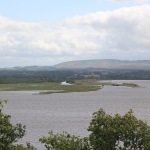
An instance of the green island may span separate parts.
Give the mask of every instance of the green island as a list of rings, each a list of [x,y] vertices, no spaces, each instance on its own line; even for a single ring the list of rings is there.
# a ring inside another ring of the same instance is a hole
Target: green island
[[[61,93],[78,92],[85,92],[92,91],[96,91],[102,88],[107,85],[108,86],[119,86],[134,87],[140,87],[136,84],[130,83],[124,83],[120,84],[114,83],[107,81],[101,81],[94,79],[89,79],[85,80],[75,80],[73,84],[67,85],[62,85],[61,82],[50,82],[32,83],[21,83],[15,84],[17,83],[9,84],[0,84],[0,91],[39,91],[38,94],[44,94]]]
[[[137,87],[141,87],[140,86],[134,83],[121,83],[121,84],[109,82],[100,82],[101,85],[105,85],[116,86],[124,86],[133,88]]]

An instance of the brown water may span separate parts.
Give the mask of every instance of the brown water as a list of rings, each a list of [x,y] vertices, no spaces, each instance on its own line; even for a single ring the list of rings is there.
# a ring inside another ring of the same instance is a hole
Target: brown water
[[[33,95],[33,92],[23,91],[25,92],[0,92],[0,99],[7,99],[9,103],[5,106],[4,111],[12,116],[12,123],[21,123],[26,125],[26,136],[19,142],[22,143],[31,142],[34,146],[41,150],[45,149],[38,141],[39,138],[43,136],[47,136],[48,131],[51,130],[61,133],[64,131],[81,136],[88,136],[87,128],[92,117],[92,113],[96,111],[100,108],[104,108],[107,113],[118,113],[123,114],[130,110],[128,109],[133,109],[135,115],[139,118],[147,121],[150,125],[150,79],[145,81],[113,81],[111,82],[120,83],[126,82],[129,83],[136,83],[140,85],[140,88],[135,88],[111,86],[106,86],[102,89],[98,91],[91,92],[71,93],[62,93],[47,95]]]

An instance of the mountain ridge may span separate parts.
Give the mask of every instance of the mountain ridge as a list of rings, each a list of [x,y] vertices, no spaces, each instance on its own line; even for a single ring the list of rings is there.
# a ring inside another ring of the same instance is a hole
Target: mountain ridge
[[[125,60],[109,59],[97,59],[93,60],[86,60],[76,61],[64,62],[53,66],[58,69],[58,68],[69,69],[73,69],[71,68],[78,69],[95,68],[104,69],[138,69],[142,70],[142,69],[146,70],[150,70],[150,60]]]
[[[92,60],[85,60],[69,61],[61,63],[51,66],[28,66],[20,67],[22,66],[14,67],[4,68],[0,68],[0,70],[10,70],[27,71],[25,70],[32,71],[45,71],[61,69],[87,69],[91,68],[96,69],[128,69],[145,70],[150,70],[150,60],[127,60],[109,59],[94,59]]]

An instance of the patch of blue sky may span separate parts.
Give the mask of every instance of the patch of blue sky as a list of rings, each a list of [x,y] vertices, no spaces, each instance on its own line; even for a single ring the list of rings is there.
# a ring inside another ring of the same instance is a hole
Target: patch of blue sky
[[[69,0],[0,0],[0,15],[3,16],[7,17],[11,19],[19,20],[34,21],[60,21],[73,16],[79,16],[84,15],[89,13],[93,13],[99,11],[108,11],[116,9],[122,7],[127,7],[135,5],[135,2],[115,2],[112,0],[73,0],[75,1]],[[140,5],[144,3],[142,3],[136,3],[136,5]],[[147,4],[149,3],[148,1]]]

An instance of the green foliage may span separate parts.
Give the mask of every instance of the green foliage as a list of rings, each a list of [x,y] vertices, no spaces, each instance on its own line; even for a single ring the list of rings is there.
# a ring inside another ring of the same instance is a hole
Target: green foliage
[[[91,133],[89,139],[93,150],[97,150],[101,149],[110,150],[122,149],[130,150],[134,149],[135,150],[139,149],[142,150],[149,150],[150,148],[150,128],[147,124],[142,121],[137,119],[133,114],[131,110],[123,116],[121,116],[118,114],[114,115],[116,116],[111,116],[105,113],[106,112],[102,109],[101,109],[93,114],[93,118],[88,129]]]
[[[101,86],[97,86],[99,83],[95,80],[90,80],[92,81],[86,80],[83,81],[78,82],[76,83],[75,81],[74,85],[66,86],[61,85],[61,83],[48,82],[36,83],[32,84],[34,83],[30,83],[14,84],[0,84],[0,92],[1,90],[4,91],[16,91],[33,90],[46,90],[46,92],[39,93],[42,94],[47,94],[65,92],[63,93],[72,92],[78,92],[91,91],[95,91],[101,88],[99,87]],[[50,91],[52,90],[57,90],[55,91]],[[81,84],[78,84],[79,83]]]
[[[150,80],[150,70],[146,70],[124,69],[98,69],[94,68],[84,69],[73,69],[65,70],[67,69],[45,70],[35,70],[30,68],[30,70],[23,69],[15,70],[0,69],[0,84],[8,84],[27,83],[32,83],[51,82],[58,82],[67,81],[70,83],[74,83],[75,80],[86,79],[91,79],[110,80]]]
[[[25,132],[25,126],[23,126],[20,124],[12,125],[10,121],[10,118],[12,118],[8,115],[3,114],[2,110],[4,102],[5,103],[7,102],[5,101],[0,101],[0,150],[10,150],[11,146],[12,148],[13,143],[17,142],[18,140],[24,136]]]
[[[47,70],[37,71],[21,70],[0,70],[0,84],[6,84],[29,83],[33,83],[50,82],[60,82],[65,81],[69,79],[75,80],[74,73],[75,75],[74,71],[64,70],[57,70],[45,71]]]
[[[11,150],[37,150],[32,146],[28,146],[26,147],[22,145],[12,145],[10,149]]]
[[[45,144],[46,149],[49,150],[88,150],[90,149],[89,142],[88,138],[84,138],[82,139],[73,135],[67,134],[66,132],[62,134],[54,134],[51,130],[49,133],[49,137],[44,137],[40,139],[40,142],[44,144]]]
[[[147,123],[137,119],[133,114],[132,110],[131,110],[123,116],[116,114],[113,116],[106,114],[104,110],[100,108],[100,110],[94,113],[88,129],[91,133],[90,132],[89,138],[80,138],[66,133],[60,134],[55,134],[51,131],[50,133],[49,131],[49,137],[44,137],[40,139],[40,142],[44,144],[47,150],[120,150],[149,150],[150,148],[150,126],[147,125]]]
[[[65,132],[61,134],[55,134],[51,130],[48,137],[43,137],[38,140],[45,145],[46,150],[150,150],[150,126],[145,122],[136,118],[133,114],[132,110],[131,110],[123,116],[116,114],[113,116],[105,113],[104,109],[101,109],[93,114],[93,117],[87,130],[90,131],[89,137],[81,138],[74,135],[71,135]],[[10,121],[11,116],[3,114],[2,110],[4,105],[7,101],[0,101],[0,150],[36,150],[29,142],[26,147],[22,145],[14,145],[18,140],[24,136],[25,132],[25,127],[20,124],[12,125]]]

